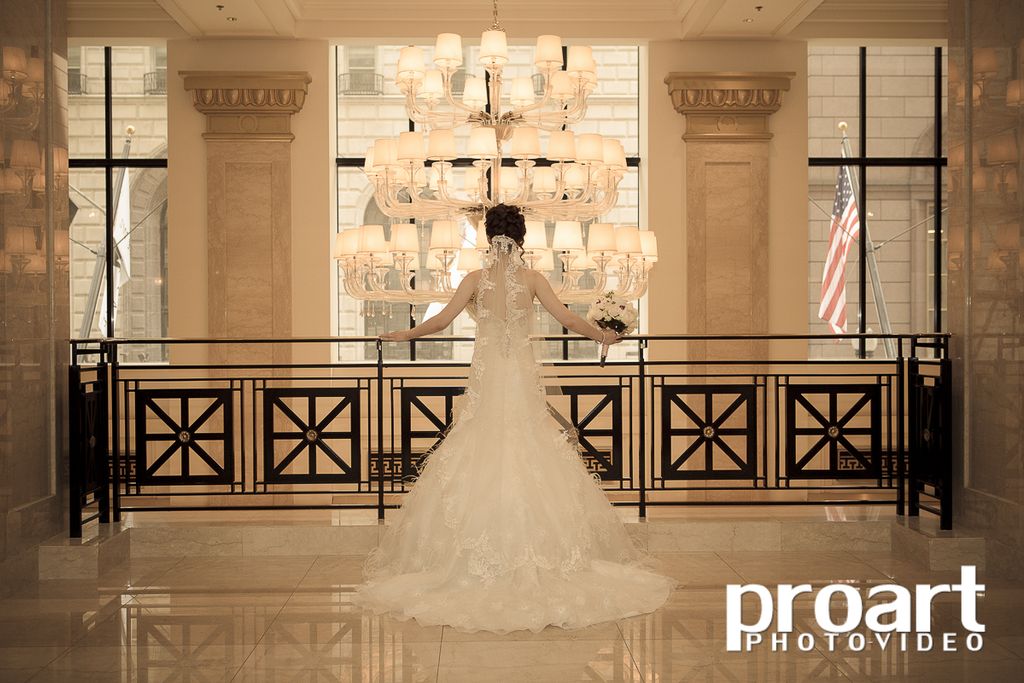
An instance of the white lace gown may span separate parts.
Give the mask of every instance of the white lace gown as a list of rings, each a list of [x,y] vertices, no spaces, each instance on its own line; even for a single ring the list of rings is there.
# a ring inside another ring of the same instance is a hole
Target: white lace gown
[[[570,438],[547,411],[545,396],[527,330],[532,307],[517,247],[507,236],[494,238],[471,307],[479,323],[469,382],[444,441],[426,457],[415,483],[363,567],[366,582],[357,587],[353,601],[377,613],[388,612],[400,619],[414,618],[423,625],[448,625],[464,631],[484,630],[499,633],[525,629],[536,632],[551,625],[570,629],[653,611],[665,602],[676,582],[651,570],[651,559],[635,545],[599,485],[599,479],[587,470]]]

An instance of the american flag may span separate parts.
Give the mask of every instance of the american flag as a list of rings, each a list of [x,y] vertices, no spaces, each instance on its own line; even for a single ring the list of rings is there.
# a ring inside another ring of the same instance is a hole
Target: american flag
[[[823,271],[821,290],[821,301],[818,314],[819,318],[829,323],[833,333],[845,333],[847,329],[845,278],[845,273],[848,251],[860,232],[860,219],[848,167],[842,166],[838,175],[834,205],[832,210],[829,243]]]

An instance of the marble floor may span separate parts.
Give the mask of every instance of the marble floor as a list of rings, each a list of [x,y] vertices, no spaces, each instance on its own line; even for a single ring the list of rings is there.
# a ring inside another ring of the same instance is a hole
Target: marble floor
[[[523,632],[502,636],[421,625],[368,614],[350,604],[351,587],[360,580],[360,556],[135,558],[95,580],[39,581],[0,601],[0,681],[267,681],[528,681],[532,683],[584,681],[971,681],[1024,681],[1024,584],[989,579],[979,607],[980,621],[987,626],[983,651],[918,653],[869,647],[858,653],[840,644],[833,652],[821,643],[808,651],[773,652],[767,647],[748,653],[729,653],[725,646],[725,584],[740,583],[843,582],[858,588],[895,581],[905,585],[956,581],[959,574],[931,572],[882,552],[815,552],[676,552],[658,554],[663,568],[681,584],[659,612],[574,631],[549,628],[538,634]],[[938,599],[931,610],[935,631],[962,633],[958,598]],[[795,622],[807,626],[812,608],[797,606]]]

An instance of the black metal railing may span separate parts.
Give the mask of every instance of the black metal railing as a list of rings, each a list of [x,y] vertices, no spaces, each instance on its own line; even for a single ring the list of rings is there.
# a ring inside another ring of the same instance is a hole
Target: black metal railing
[[[145,73],[143,78],[144,94],[149,95],[163,95],[167,93],[167,72],[166,68],[158,68],[157,70]]]
[[[359,95],[374,96],[383,94],[384,88],[384,75],[369,71],[354,71],[338,75],[338,90],[340,94],[352,96]]]
[[[894,359],[801,360],[786,352],[771,358],[768,349],[827,337],[810,335],[732,336],[654,335],[627,338],[622,344],[635,345],[635,358],[599,365],[592,361],[557,361],[543,367],[551,415],[577,433],[581,459],[602,481],[615,504],[636,506],[643,518],[649,506],[703,504],[894,504],[899,513],[937,512],[945,528],[951,524],[950,384],[947,335],[890,335],[898,352]],[[382,342],[370,337],[298,339],[108,339],[72,341],[71,416],[82,415],[84,397],[92,395],[94,419],[72,419],[72,443],[106,445],[91,450],[93,460],[107,457],[114,520],[125,510],[371,508],[382,518],[413,484],[421,458],[442,439],[467,380],[468,363],[385,361]],[[338,345],[372,347],[376,360],[333,362]],[[165,346],[170,363],[129,362],[145,346]],[[467,337],[426,337],[416,343],[471,342]],[[89,489],[94,480],[73,482],[73,490]],[[558,335],[537,340],[562,341],[581,338]],[[937,499],[938,507],[919,502],[921,495]],[[880,338],[886,335],[847,335],[845,339]]]
[[[79,68],[73,67],[68,67],[68,93],[72,95],[79,95],[88,94],[88,79],[87,75],[81,72]]]

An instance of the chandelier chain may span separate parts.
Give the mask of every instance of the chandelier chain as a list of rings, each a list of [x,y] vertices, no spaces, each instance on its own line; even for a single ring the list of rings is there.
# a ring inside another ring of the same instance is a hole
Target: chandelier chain
[[[492,30],[503,30],[500,25],[498,13],[498,0],[492,0],[492,11],[493,17]]]

